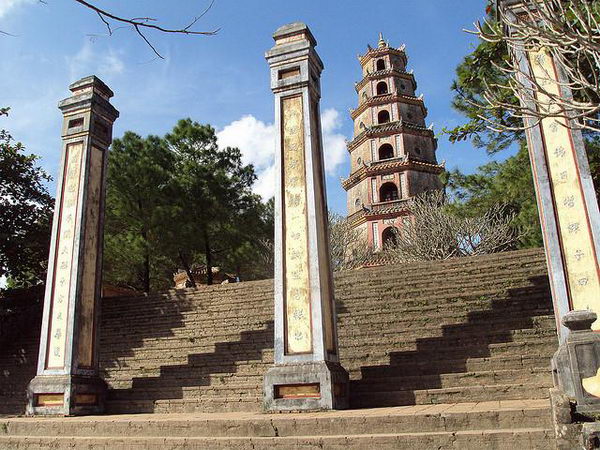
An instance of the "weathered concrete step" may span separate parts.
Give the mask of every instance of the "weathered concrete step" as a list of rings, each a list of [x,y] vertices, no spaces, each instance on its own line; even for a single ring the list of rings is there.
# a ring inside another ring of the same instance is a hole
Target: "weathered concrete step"
[[[488,314],[496,316],[515,314],[530,315],[551,315],[552,311],[548,296],[544,296],[537,301],[518,302],[508,301],[506,305],[498,301],[484,299],[476,297],[468,301],[459,301],[441,302],[437,299],[399,299],[385,298],[381,300],[370,302],[366,306],[363,299],[361,306],[345,305],[337,309],[341,318],[346,318],[350,312],[354,318],[368,317],[377,314],[394,314],[400,317],[407,316],[415,316],[415,318],[432,315],[436,315],[442,317],[464,317],[470,314]],[[134,331],[132,338],[145,332],[156,332],[156,324],[159,330],[164,329],[167,335],[168,329],[194,325],[198,325],[197,331],[201,332],[205,328],[219,328],[235,329],[239,332],[249,328],[260,328],[271,325],[272,320],[272,314],[254,311],[231,317],[231,313],[225,312],[211,316],[200,314],[189,314],[185,316],[176,316],[166,317],[156,313],[141,317],[130,311],[135,317],[128,318],[129,313],[123,312],[119,320],[106,321],[102,325],[103,335],[114,335],[123,334],[122,324],[134,325],[139,328],[129,328]]]
[[[526,281],[532,286],[543,286],[546,273],[545,264],[538,262],[534,265],[511,264],[510,261],[505,261],[500,265],[493,265],[483,264],[474,266],[470,268],[464,267],[453,269],[444,268],[441,262],[434,264],[425,277],[415,269],[412,264],[407,269],[397,265],[393,265],[371,269],[364,269],[356,273],[340,272],[334,277],[336,291],[343,292],[350,292],[358,280],[362,285],[377,287],[383,283],[393,287],[396,283],[408,289],[412,286],[427,286],[430,281],[435,280],[437,285],[458,285],[476,280],[495,282],[499,280],[508,281],[513,280],[521,282]],[[189,289],[156,293],[142,298],[138,297],[130,298],[124,297],[103,299],[105,309],[109,314],[112,308],[118,308],[124,304],[142,302],[150,307],[166,300],[173,303],[185,297],[186,303],[181,305],[181,311],[185,310],[186,306],[200,301],[203,307],[207,309],[225,304],[227,300],[243,305],[248,303],[240,299],[251,301],[272,296],[273,292],[273,280],[268,280],[256,282],[246,282],[235,285],[204,287],[197,289]]]
[[[457,361],[465,364],[473,360],[486,360],[490,358],[511,358],[543,357],[548,361],[556,350],[557,344],[553,338],[520,342],[508,342],[459,346],[455,345],[446,346],[444,342],[419,349],[417,343],[405,342],[387,346],[340,347],[340,357],[343,365],[361,367],[364,371],[381,370],[380,365],[392,367],[401,367],[406,365],[408,369],[415,364],[433,367],[443,367],[447,364],[454,365]],[[126,374],[136,377],[154,373],[163,366],[169,367],[169,362],[175,365],[184,365],[191,370],[195,369],[207,373],[238,373],[242,375],[253,373],[257,370],[264,370],[273,361],[272,352],[265,352],[262,360],[244,361],[232,361],[228,359],[204,359],[197,364],[188,360],[170,361],[162,357],[158,349],[153,360],[148,352],[143,352],[138,356],[116,360],[104,360],[109,364],[119,364],[119,366],[101,366],[110,379],[111,374]],[[377,364],[375,370],[370,367]],[[440,352],[441,347],[444,351]]]
[[[446,404],[413,406],[398,408],[382,408],[368,411],[360,410],[337,411],[329,413],[319,413],[280,415],[253,413],[239,414],[178,414],[168,417],[157,415],[78,417],[74,418],[47,418],[43,419],[23,418],[0,421],[0,429],[10,436],[50,436],[54,435],[87,436],[91,433],[95,436],[162,437],[241,437],[246,436],[283,437],[308,435],[321,436],[344,434],[349,430],[356,434],[400,433],[417,431],[463,431],[467,430],[551,427],[551,421],[548,400],[485,402],[477,404]]]
[[[485,430],[479,431],[411,433],[323,436],[265,437],[211,437],[174,438],[150,437],[143,438],[129,437],[67,437],[63,436],[27,437],[0,437],[0,444],[7,450],[27,448],[62,450],[62,449],[85,448],[89,450],[110,450],[154,449],[158,450],[221,449],[249,449],[260,450],[300,448],[305,449],[356,449],[375,448],[383,450],[390,450],[424,448],[478,450],[483,449],[549,449],[555,443],[551,429],[533,428],[509,430]]]
[[[515,298],[549,296],[548,285],[531,284],[527,279],[520,280],[512,272],[502,277],[489,277],[478,280],[470,278],[464,282],[455,279],[450,283],[421,278],[423,284],[413,287],[407,284],[404,279],[384,280],[374,285],[368,285],[369,281],[360,281],[361,289],[357,292],[355,286],[347,291],[336,290],[339,305],[363,305],[364,298],[363,289],[367,288],[373,303],[387,299],[413,301],[431,299],[435,299],[439,302],[452,301],[457,304],[461,299],[474,300],[479,296],[500,300],[504,299],[509,300]],[[246,292],[240,299],[220,299],[220,302],[209,306],[202,302],[200,298],[191,297],[186,299],[186,304],[180,305],[179,300],[166,297],[159,297],[152,302],[145,302],[143,311],[137,303],[114,303],[106,302],[103,306],[103,315],[106,323],[116,320],[123,320],[124,316],[131,319],[150,317],[159,314],[165,318],[182,318],[197,315],[205,317],[222,316],[224,312],[235,315],[237,313],[251,313],[259,308],[262,312],[272,314],[272,293],[265,296],[251,296]],[[133,312],[138,312],[138,316]]]
[[[379,377],[383,378],[390,377],[418,375],[428,375],[444,373],[458,373],[497,370],[507,370],[516,371],[536,369],[545,370],[550,370],[550,358],[545,355],[510,355],[508,356],[501,356],[447,360],[439,360],[435,361],[423,360],[413,362],[394,366],[362,367],[360,371],[363,378],[375,379]]]
[[[109,390],[108,394],[108,398],[118,400],[132,399],[145,400],[150,399],[154,400],[179,398],[188,399],[203,399],[207,397],[231,397],[235,396],[236,398],[253,397],[262,395],[262,383],[250,384],[245,384],[239,383],[230,385],[208,385],[192,384],[193,380],[183,386],[174,382],[170,383],[159,380],[148,378],[144,386],[136,386],[130,389],[125,389]]]
[[[525,318],[511,319],[502,314],[497,314],[476,323],[461,322],[461,316],[451,320],[443,318],[426,318],[420,322],[418,319],[408,320],[403,317],[396,320],[387,316],[379,320],[368,320],[351,323],[341,319],[339,326],[339,335],[387,337],[392,334],[409,334],[413,340],[436,335],[467,337],[471,335],[478,336],[483,333],[513,335],[555,334],[554,317],[549,315],[532,315]],[[242,349],[247,352],[250,348],[261,349],[272,345],[271,331],[266,329],[235,331],[222,335],[221,330],[210,333],[211,329],[204,329],[203,334],[196,334],[190,326],[179,330],[173,330],[172,335],[159,338],[147,337],[136,343],[135,336],[128,336],[129,342],[118,343],[118,336],[110,335],[110,339],[104,339],[100,342],[108,345],[101,353],[113,354],[131,352],[137,348],[158,345],[163,349],[187,349],[191,352],[212,352],[217,347],[220,351]],[[257,334],[256,338],[250,341],[245,334],[251,332]],[[377,325],[376,330],[370,325]]]
[[[261,410],[262,406],[262,395],[258,396],[252,397],[229,396],[231,397],[217,397],[207,396],[201,400],[197,399],[182,399],[134,400],[130,399],[126,400],[112,399],[106,402],[108,414],[126,414],[131,413],[135,414],[144,413],[169,414],[190,413],[220,413],[233,411],[238,412],[256,412]]]
[[[372,407],[448,403],[456,403],[490,401],[488,399],[505,400],[547,399],[549,395],[549,390],[552,385],[551,381],[547,386],[536,384],[509,384],[478,386],[470,386],[446,388],[423,390],[390,390],[386,392],[351,392],[351,407]]]
[[[403,390],[417,390],[437,388],[445,388],[471,386],[480,386],[521,383],[547,385],[552,385],[552,374],[549,367],[544,369],[536,368],[528,370],[497,370],[474,372],[450,373],[442,373],[430,375],[399,376],[382,378],[383,377],[365,378],[351,382],[351,392],[387,392],[392,389]]]

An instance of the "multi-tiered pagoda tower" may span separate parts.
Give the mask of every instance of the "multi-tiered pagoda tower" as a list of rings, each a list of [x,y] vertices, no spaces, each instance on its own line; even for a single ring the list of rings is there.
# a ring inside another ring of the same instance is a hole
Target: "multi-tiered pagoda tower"
[[[437,143],[432,128],[428,128],[425,123],[427,112],[422,96],[415,96],[417,85],[412,72],[406,72],[407,58],[403,46],[397,49],[388,46],[381,34],[377,48],[368,47],[366,54],[358,57],[362,68],[363,79],[355,85],[359,99],[357,108],[350,111],[354,124],[354,139],[347,144],[351,159],[351,172],[349,177],[341,182],[347,193],[348,218],[354,226],[363,229],[370,245],[375,249],[380,249],[389,240],[394,238],[393,227],[401,228],[410,215],[408,199],[429,190],[442,188],[439,175],[445,169],[436,160]]]

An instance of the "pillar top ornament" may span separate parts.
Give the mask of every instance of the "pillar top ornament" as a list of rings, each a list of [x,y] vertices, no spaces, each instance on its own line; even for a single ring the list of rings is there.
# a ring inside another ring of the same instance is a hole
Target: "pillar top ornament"
[[[283,26],[276,30],[273,36],[275,44],[265,55],[271,69],[271,89],[275,93],[308,86],[315,91],[320,98],[320,86],[319,79],[324,66],[315,49],[317,42],[307,25],[300,22],[295,22]]]
[[[110,103],[110,99],[115,94],[101,79],[94,75],[83,78],[71,84],[68,89],[72,92],[71,96],[59,102],[58,107],[64,114],[87,108],[93,104],[99,107],[99,111],[105,116],[113,122],[119,117],[119,113],[114,106]]]

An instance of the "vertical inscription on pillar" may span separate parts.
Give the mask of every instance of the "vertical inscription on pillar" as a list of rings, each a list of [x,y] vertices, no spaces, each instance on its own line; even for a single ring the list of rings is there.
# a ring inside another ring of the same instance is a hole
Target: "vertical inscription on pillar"
[[[557,220],[571,300],[572,309],[582,310],[590,309],[600,315],[600,281],[598,273],[598,263],[594,248],[591,227],[579,176],[576,156],[567,121],[562,118],[546,118],[541,120],[541,126],[546,143],[546,155],[556,210]],[[549,54],[544,49],[530,53],[530,63],[534,77],[550,94],[559,95],[559,86],[554,64]],[[547,95],[540,92],[538,96],[543,112],[556,113],[559,106],[551,103]],[[600,331],[600,321],[596,320],[592,328]]]
[[[301,95],[282,99],[281,107],[282,127],[283,196],[285,285],[286,331],[286,354],[310,353],[312,349],[312,337],[309,280],[308,237],[304,139],[303,105]]]
[[[81,298],[79,308],[79,316],[78,363],[79,367],[91,367],[93,362],[94,314],[95,303],[96,275],[98,252],[98,235],[100,215],[100,199],[101,195],[104,159],[104,151],[96,147],[91,148],[87,198],[85,215],[86,219],[86,225],[84,241],[83,274],[82,279]]]
[[[65,165],[62,183],[62,189],[54,270],[51,315],[48,342],[49,347],[47,355],[46,368],[63,368],[65,361],[65,349],[70,290],[72,282],[71,277],[73,263],[76,226],[82,157],[83,143],[75,143],[67,145],[65,157]]]

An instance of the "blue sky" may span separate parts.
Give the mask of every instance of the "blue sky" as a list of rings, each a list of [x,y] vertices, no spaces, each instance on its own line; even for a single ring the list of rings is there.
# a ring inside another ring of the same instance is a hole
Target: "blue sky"
[[[272,192],[273,102],[264,54],[273,44],[271,35],[280,25],[295,21],[307,22],[318,42],[317,49],[326,66],[322,76],[322,103],[329,207],[345,215],[345,193],[340,186],[340,178],[348,175],[348,157],[343,140],[352,138],[352,123],[347,109],[356,107],[357,100],[353,85],[361,76],[356,55],[365,51],[367,44],[375,45],[380,31],[393,47],[406,43],[410,69],[414,69],[419,93],[423,93],[429,111],[428,124],[434,123],[436,131],[462,123],[464,119],[451,109],[451,84],[456,66],[475,44],[475,37],[462,31],[484,15],[484,0],[381,0],[377,1],[335,0],[276,1],[270,0],[218,0],[196,28],[204,30],[221,29],[215,37],[190,37],[149,33],[149,37],[166,59],[158,61],[147,46],[131,31],[123,29],[108,38],[105,27],[94,14],[70,0],[47,0],[46,6],[35,0],[0,0],[0,30],[17,35],[0,37],[0,106],[11,106],[11,117],[0,120],[0,126],[7,129],[32,152],[42,156],[41,164],[54,177],[58,170],[61,116],[56,106],[58,101],[68,96],[68,84],[86,75],[97,74],[115,91],[113,103],[122,114],[115,125],[115,137],[129,129],[143,135],[167,133],[179,118],[190,117],[199,122],[212,124],[218,131],[221,144],[240,146],[246,161],[255,164],[259,177],[255,190],[265,196]],[[207,6],[206,1],[104,0],[96,3],[126,16],[148,16],[158,18],[166,25],[180,26]],[[441,135],[437,159],[446,161],[447,167],[470,172],[490,159],[483,150],[472,148],[469,143],[451,144]],[[54,183],[49,187],[54,194]]]

